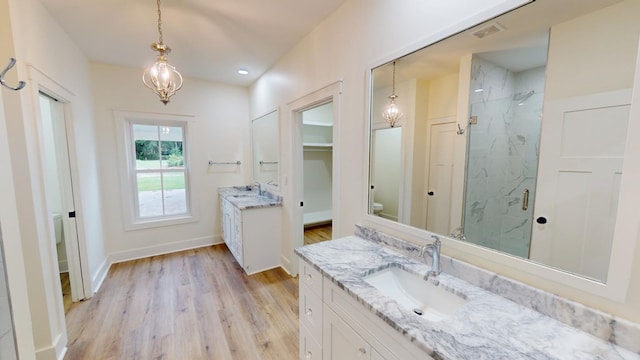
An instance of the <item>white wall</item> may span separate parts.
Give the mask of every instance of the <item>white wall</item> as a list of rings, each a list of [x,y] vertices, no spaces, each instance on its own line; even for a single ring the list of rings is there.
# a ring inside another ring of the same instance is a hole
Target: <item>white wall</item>
[[[469,26],[460,24],[477,14],[484,12],[486,18],[492,6],[505,5],[508,1],[467,1],[429,2],[413,0],[384,1],[380,0],[353,0],[346,3],[329,17],[282,58],[251,87],[251,113],[255,115],[263,113],[279,105],[283,105],[339,79],[343,79],[341,137],[333,141],[340,144],[343,154],[339,176],[343,196],[338,205],[343,215],[340,228],[334,229],[334,237],[352,234],[354,223],[367,223],[366,213],[367,125],[367,70],[406,52],[398,49],[414,50],[421,44],[428,43],[430,35],[436,40],[434,33],[449,34]],[[454,254],[468,261],[537,286],[632,320],[640,321],[640,310],[636,304],[640,303],[640,247],[638,247],[629,297],[623,305],[555,283],[549,280],[544,280],[495,260],[478,259],[471,254]],[[291,150],[293,123],[290,115],[283,114],[281,137],[283,154]],[[293,193],[290,184],[282,184],[285,218],[293,218]],[[422,243],[424,235],[406,232],[402,235],[409,240]],[[293,170],[290,164],[282,164],[283,178],[292,178]],[[290,254],[291,240],[285,231],[283,251]],[[375,223],[379,229],[392,233],[399,233],[392,227]],[[632,241],[638,241],[638,233],[628,234]],[[595,32],[601,27],[593,27]],[[452,251],[445,247],[444,252]]]
[[[44,195],[43,158],[39,139],[40,135],[34,113],[37,101],[38,78],[64,89],[71,94],[67,100],[72,102],[71,113],[75,143],[81,151],[71,155],[77,160],[79,180],[76,184],[76,190],[83,202],[75,205],[85,226],[79,228],[79,235],[85,239],[88,246],[82,249],[90,275],[96,272],[104,257],[98,171],[96,164],[91,99],[87,59],[53,20],[39,2],[34,0],[8,0],[13,28],[8,33],[15,45],[15,55],[18,60],[17,72],[22,81],[30,79],[26,88],[16,95],[20,99],[18,104],[10,103],[8,107],[7,126],[11,159],[13,166],[13,178],[24,263],[30,265],[25,268],[29,298],[28,302],[33,323],[33,340],[38,358],[51,359],[61,354],[66,343],[66,335],[53,238],[53,227],[47,209]]]
[[[108,262],[121,261],[196,246],[221,242],[221,230],[218,187],[251,183],[251,145],[248,105],[248,90],[244,88],[185,78],[183,87],[165,107],[158,97],[145,87],[140,80],[143,69],[130,68],[93,63],[91,67],[92,89],[95,99],[95,114],[102,182],[102,190],[105,227],[105,237],[110,240],[107,244]],[[189,123],[189,130],[194,140],[189,147],[191,183],[195,210],[200,220],[192,223],[141,230],[125,231],[121,214],[122,202],[119,172],[122,168],[117,159],[114,110],[189,115],[194,116],[194,121]],[[207,165],[210,160],[218,162],[232,162],[240,159],[243,165]]]
[[[306,149],[303,153],[303,167],[304,189],[304,214],[310,213],[327,211],[331,211],[332,189],[332,169],[333,165],[332,158],[332,151],[330,147],[329,149],[312,150]]]

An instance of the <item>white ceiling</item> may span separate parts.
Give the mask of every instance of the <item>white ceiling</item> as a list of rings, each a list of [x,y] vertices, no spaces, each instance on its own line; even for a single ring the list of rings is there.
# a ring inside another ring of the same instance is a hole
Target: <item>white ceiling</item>
[[[172,53],[168,55],[169,62],[184,76],[243,86],[249,85],[308,33],[323,19],[346,1],[343,0],[163,0],[161,4],[164,43],[172,48]],[[158,41],[156,0],[40,0],[60,25],[92,61],[143,69],[154,61],[156,53],[150,49],[150,44]],[[248,69],[251,74],[242,76],[235,71],[240,68]]]

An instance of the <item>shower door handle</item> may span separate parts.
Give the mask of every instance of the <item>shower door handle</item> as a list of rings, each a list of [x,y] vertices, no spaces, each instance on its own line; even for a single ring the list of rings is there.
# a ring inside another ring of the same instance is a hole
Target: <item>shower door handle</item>
[[[525,189],[523,195],[522,206],[522,210],[525,211],[528,209],[529,197],[529,189]]]

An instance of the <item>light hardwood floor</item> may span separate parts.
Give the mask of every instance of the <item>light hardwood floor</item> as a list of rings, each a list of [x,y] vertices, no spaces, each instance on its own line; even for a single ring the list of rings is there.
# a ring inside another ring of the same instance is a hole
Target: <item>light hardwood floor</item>
[[[332,224],[327,224],[325,225],[321,225],[305,228],[304,235],[304,245],[308,245],[332,239]]]
[[[71,290],[69,274],[68,272],[63,272],[65,273],[60,273],[61,284],[63,299],[63,303],[65,315],[69,311],[72,305]]]
[[[250,276],[246,276],[224,244],[209,247],[132,261],[113,265],[99,292],[91,299],[74,305],[67,315],[69,346],[65,359],[186,359],[246,360],[261,359],[298,359],[298,281],[279,268]]]

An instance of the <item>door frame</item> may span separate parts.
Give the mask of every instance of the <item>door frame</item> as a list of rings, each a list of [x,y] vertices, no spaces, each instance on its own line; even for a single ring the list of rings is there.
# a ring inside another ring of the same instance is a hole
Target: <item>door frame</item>
[[[304,195],[303,174],[303,163],[302,112],[327,103],[333,102],[333,126],[332,171],[332,225],[334,235],[336,229],[340,229],[341,224],[339,203],[341,195],[339,178],[341,166],[340,145],[341,121],[340,117],[341,107],[342,81],[339,80],[304,96],[288,103],[286,113],[291,117],[292,145],[292,193],[293,197],[292,208],[292,223],[289,230],[292,246],[288,255],[291,260],[295,258],[294,249],[304,245],[304,214],[303,207],[299,205],[303,200]],[[291,261],[290,266],[292,275],[298,274],[298,261]]]
[[[75,221],[77,236],[77,244],[73,244],[74,255],[68,252],[69,271],[72,294],[72,301],[78,301],[92,296],[92,290],[87,259],[88,255],[83,219],[83,212],[80,191],[72,186],[79,183],[79,174],[77,154],[75,139],[75,131],[72,114],[73,101],[75,94],[68,90],[33,66],[29,64],[30,95],[32,100],[34,116],[36,120],[35,128],[39,139],[43,138],[42,117],[39,104],[40,92],[57,100],[62,106],[67,148],[69,171],[69,177],[71,185],[70,198],[73,202],[73,209],[76,213]],[[45,149],[39,148],[41,173],[45,174],[44,158],[43,153]],[[53,222],[49,221],[49,232],[53,237]],[[55,251],[54,246],[42,250],[46,252]],[[68,208],[65,199],[63,199],[64,206]],[[47,203],[47,213],[50,213],[49,205]],[[54,258],[58,259],[56,254],[52,254]],[[65,219],[69,214],[64,214]],[[65,227],[65,233],[69,227]],[[55,277],[59,279],[59,273]]]

